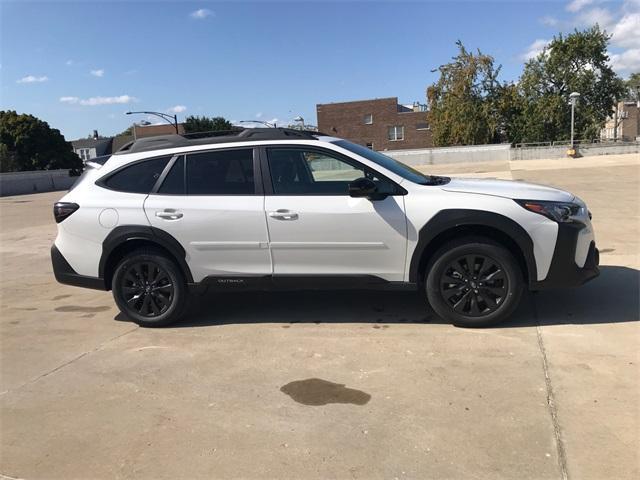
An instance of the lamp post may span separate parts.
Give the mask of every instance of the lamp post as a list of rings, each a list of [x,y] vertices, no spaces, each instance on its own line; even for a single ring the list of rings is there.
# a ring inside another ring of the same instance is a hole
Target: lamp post
[[[241,123],[259,123],[264,125],[268,127],[269,128],[277,128],[277,124],[259,120],[242,120],[238,122]]]
[[[573,151],[574,147],[574,128],[575,112],[575,108],[577,101],[580,96],[580,93],[576,92],[572,92],[569,96],[569,98],[571,106],[571,148]]]
[[[178,127],[177,115],[171,115],[159,112],[147,111],[130,111],[125,113],[128,115],[135,114],[143,114],[154,115],[159,117],[166,121],[170,124],[174,125],[176,134],[180,133]]]

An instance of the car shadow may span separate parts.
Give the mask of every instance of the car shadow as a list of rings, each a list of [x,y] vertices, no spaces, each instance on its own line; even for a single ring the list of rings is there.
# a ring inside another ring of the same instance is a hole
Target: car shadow
[[[276,323],[285,325],[297,323],[360,323],[385,324],[428,323],[440,324],[449,323],[439,318],[428,306],[425,295],[415,292],[395,291],[299,291],[277,292],[239,292],[209,293],[193,298],[187,314],[183,320],[167,328],[202,327],[229,324]],[[640,308],[640,271],[632,268],[617,266],[603,266],[599,277],[579,288],[542,291],[535,293],[526,293],[520,306],[509,320],[493,328],[514,328],[544,325],[616,323],[638,321]],[[116,320],[124,320],[123,315],[117,315]]]

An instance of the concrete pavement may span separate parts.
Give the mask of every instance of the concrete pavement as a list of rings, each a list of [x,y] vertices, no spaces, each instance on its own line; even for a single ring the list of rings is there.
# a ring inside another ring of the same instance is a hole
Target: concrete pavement
[[[614,158],[518,162],[464,166],[427,167],[428,171],[531,180],[561,186],[583,197],[592,211],[603,266],[601,277],[579,289],[547,292],[528,296],[510,322],[495,329],[469,330],[454,328],[432,316],[420,295],[384,292],[314,292],[207,295],[195,300],[187,321],[168,329],[144,330],[124,320],[115,308],[110,294],[58,285],[53,278],[47,252],[56,233],[50,207],[61,193],[0,198],[0,473],[8,478],[368,478],[634,479],[640,477],[640,340],[639,317],[640,159],[633,155]]]

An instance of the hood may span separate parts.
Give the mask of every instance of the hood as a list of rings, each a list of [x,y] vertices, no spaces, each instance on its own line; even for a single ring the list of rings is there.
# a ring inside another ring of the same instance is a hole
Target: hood
[[[444,191],[481,194],[516,199],[539,200],[569,202],[573,201],[575,196],[568,192],[548,186],[517,181],[502,180],[494,179],[480,179],[452,178],[449,183],[441,187]]]

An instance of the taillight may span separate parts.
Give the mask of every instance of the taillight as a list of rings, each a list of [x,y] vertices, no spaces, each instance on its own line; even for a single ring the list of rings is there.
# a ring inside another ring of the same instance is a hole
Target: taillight
[[[54,204],[53,212],[56,223],[60,223],[61,222],[72,214],[79,209],[79,205],[75,203],[62,202],[58,202]]]

